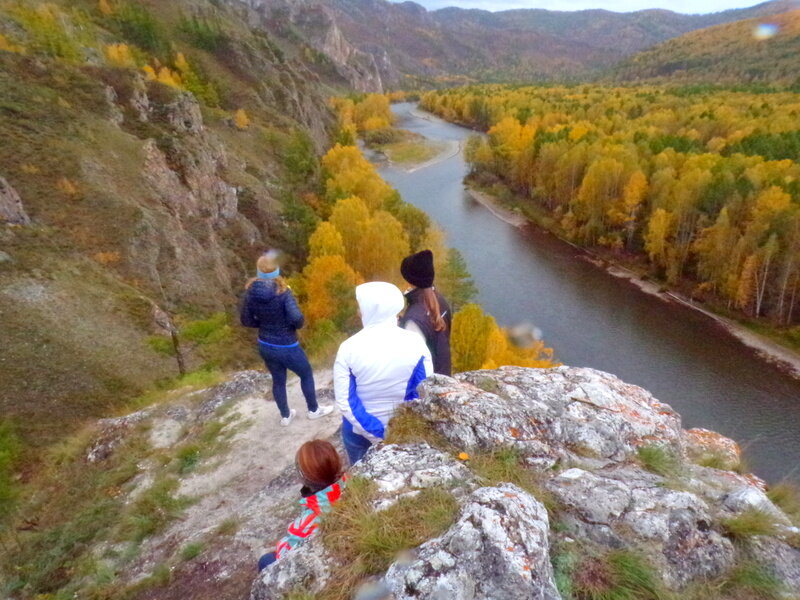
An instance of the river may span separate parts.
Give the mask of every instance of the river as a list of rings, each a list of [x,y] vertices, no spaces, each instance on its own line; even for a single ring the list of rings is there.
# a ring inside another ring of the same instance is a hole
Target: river
[[[574,247],[533,226],[518,228],[498,219],[466,193],[462,182],[468,170],[461,153],[412,172],[384,165],[380,173],[410,203],[424,210],[446,233],[449,245],[460,250],[479,289],[478,300],[504,327],[527,321],[538,327],[559,361],[571,366],[586,366],[613,373],[627,382],[641,386],[682,414],[684,427],[704,427],[734,438],[742,445],[749,468],[772,483],[786,477],[800,482],[800,382],[766,361],[707,316],[681,305],[664,301],[582,259]],[[438,141],[464,141],[472,131],[434,118],[420,118],[411,103],[394,105],[400,126]]]

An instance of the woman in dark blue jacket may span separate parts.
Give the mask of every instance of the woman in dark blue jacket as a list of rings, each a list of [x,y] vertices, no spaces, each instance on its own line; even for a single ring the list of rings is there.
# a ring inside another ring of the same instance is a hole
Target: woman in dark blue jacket
[[[244,327],[259,328],[258,344],[260,353],[272,377],[273,396],[281,414],[281,426],[288,426],[296,414],[296,409],[289,409],[286,391],[287,370],[291,370],[300,377],[302,390],[308,407],[308,419],[316,419],[331,414],[333,406],[321,407],[317,405],[313,372],[306,355],[299,343],[296,331],[303,326],[304,318],[292,293],[281,275],[275,253],[268,253],[259,258],[257,265],[257,277],[249,281],[241,312],[241,322]]]

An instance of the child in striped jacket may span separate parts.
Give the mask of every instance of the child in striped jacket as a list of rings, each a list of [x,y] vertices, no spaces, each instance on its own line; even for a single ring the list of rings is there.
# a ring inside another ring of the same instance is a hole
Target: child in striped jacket
[[[276,550],[262,556],[259,562],[259,572],[282,557],[289,551],[305,542],[316,531],[320,519],[324,514],[329,512],[341,496],[346,484],[346,477],[343,473],[341,460],[337,451],[328,441],[314,440],[302,445],[296,456],[296,465],[303,479],[300,503],[304,510],[300,516],[289,525],[287,533],[276,545]]]

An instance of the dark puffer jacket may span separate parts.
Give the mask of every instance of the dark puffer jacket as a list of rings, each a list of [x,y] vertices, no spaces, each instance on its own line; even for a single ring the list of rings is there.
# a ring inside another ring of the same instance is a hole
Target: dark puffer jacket
[[[270,344],[286,346],[294,344],[298,341],[296,330],[302,328],[304,322],[304,318],[291,291],[287,290],[281,294],[277,294],[275,281],[267,280],[256,280],[248,289],[242,304],[241,317],[242,326],[259,329],[259,340]]]

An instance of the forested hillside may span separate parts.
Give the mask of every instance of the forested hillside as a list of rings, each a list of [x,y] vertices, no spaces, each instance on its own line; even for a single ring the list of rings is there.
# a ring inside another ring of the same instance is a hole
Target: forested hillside
[[[488,86],[429,93],[423,97],[422,106],[445,118],[489,131],[487,137],[473,137],[466,151],[475,184],[489,186],[501,183],[513,192],[530,214],[538,214],[562,235],[583,245],[604,247],[621,258],[643,257],[651,274],[675,286],[691,282],[690,293],[752,317],[764,317],[787,327],[800,322],[797,306],[800,282],[800,95],[789,92],[764,94],[661,89],[656,87],[618,88],[584,86],[572,88],[515,88]]]
[[[787,11],[793,7],[792,0],[776,0],[748,8],[701,15],[686,15],[664,10],[647,10],[620,14],[604,10],[562,11],[534,9],[493,12],[450,8],[429,12],[415,2],[391,3],[381,0],[334,0],[330,5],[345,36],[360,48],[374,56],[386,83],[401,88],[467,81],[503,82],[560,81],[580,79],[595,75],[623,58],[648,47],[691,31],[742,19],[767,16]]]
[[[718,84],[728,85],[745,84],[772,84],[800,88],[800,10],[795,10],[763,19],[749,19],[689,33],[638,54],[615,67],[613,78],[619,82],[636,81]]]

